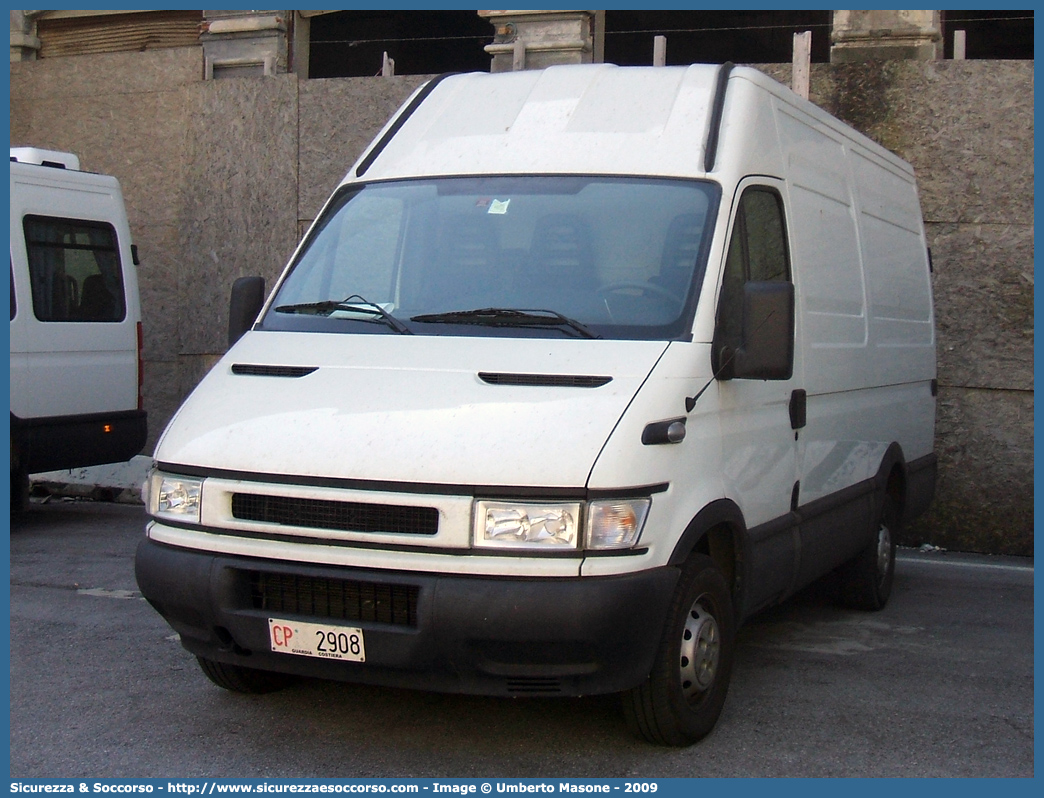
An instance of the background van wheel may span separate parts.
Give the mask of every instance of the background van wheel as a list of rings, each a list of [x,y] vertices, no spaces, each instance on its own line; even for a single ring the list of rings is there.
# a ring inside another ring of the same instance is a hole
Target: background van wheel
[[[893,583],[897,540],[899,529],[899,517],[897,505],[891,496],[886,495],[881,503],[875,525],[875,533],[862,552],[840,569],[840,586],[842,603],[851,608],[872,611],[883,609],[889,599]]]
[[[12,467],[11,474],[11,492],[10,511],[12,516],[21,514],[29,510],[30,484],[29,474],[23,470],[19,468]]]
[[[292,683],[293,677],[285,674],[260,670],[221,662],[200,657],[196,657],[200,667],[209,680],[219,687],[233,692],[253,694],[263,694],[280,690]]]
[[[699,741],[713,729],[725,702],[731,673],[735,642],[735,630],[730,591],[722,573],[708,556],[694,554],[686,564],[679,580],[652,671],[644,682],[623,695],[624,713],[632,733],[650,742],[661,745],[686,746]]]

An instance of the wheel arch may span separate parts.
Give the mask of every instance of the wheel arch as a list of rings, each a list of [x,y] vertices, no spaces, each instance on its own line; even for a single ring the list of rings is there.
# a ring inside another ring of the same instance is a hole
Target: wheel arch
[[[719,499],[705,506],[689,523],[675,546],[667,564],[681,568],[693,553],[705,554],[711,558],[722,572],[733,596],[734,606],[739,606],[740,595],[744,587],[745,533],[746,527],[742,512],[734,502],[728,499]]]
[[[908,480],[908,470],[901,444],[892,441],[884,455],[874,478],[875,491],[880,500],[886,495],[893,499],[898,516],[902,518],[905,510],[905,503]]]

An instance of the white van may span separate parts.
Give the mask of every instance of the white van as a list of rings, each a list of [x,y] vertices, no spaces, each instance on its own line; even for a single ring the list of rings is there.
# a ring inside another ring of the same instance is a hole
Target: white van
[[[184,404],[158,443],[148,489],[149,524],[135,561],[139,586],[216,684],[235,691],[273,690],[293,675],[506,696],[621,693],[634,731],[658,744],[687,745],[710,732],[726,698],[738,623],[837,568],[845,596],[855,607],[880,608],[891,589],[897,527],[927,507],[934,485],[935,342],[928,257],[912,167],[755,70],[731,67],[630,68],[596,65],[433,79],[405,104],[351,170],[311,228],[266,303],[259,280],[246,278],[233,288],[230,349]]]
[[[29,148],[10,148],[10,418],[12,510],[22,508],[28,496],[28,474],[127,460],[140,452],[146,443],[147,421],[142,402],[141,323],[134,250],[120,188],[116,178],[79,171],[79,160],[74,154]]]

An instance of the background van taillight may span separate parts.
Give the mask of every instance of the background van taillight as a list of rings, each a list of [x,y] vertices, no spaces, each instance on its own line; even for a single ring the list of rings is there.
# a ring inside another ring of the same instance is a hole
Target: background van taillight
[[[142,321],[136,323],[137,351],[137,407],[139,411],[144,409],[143,385],[144,381],[143,344],[143,330]]]

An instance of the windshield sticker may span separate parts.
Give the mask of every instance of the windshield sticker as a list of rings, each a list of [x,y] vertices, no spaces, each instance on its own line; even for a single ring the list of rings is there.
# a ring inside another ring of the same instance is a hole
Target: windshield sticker
[[[493,199],[490,203],[487,213],[490,214],[503,215],[507,213],[509,204],[511,200],[510,199],[502,201],[501,200]]]

